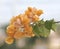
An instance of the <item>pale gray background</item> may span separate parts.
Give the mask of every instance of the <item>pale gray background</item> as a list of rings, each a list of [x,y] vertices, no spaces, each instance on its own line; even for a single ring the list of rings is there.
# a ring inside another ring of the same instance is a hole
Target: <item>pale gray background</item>
[[[9,21],[11,18],[11,17],[19,14],[24,12],[25,9],[29,6],[38,8],[43,10],[44,12],[43,16],[42,14],[41,16],[41,20],[43,17],[44,20],[48,19],[52,19],[53,18],[57,21],[59,21],[60,19],[60,0],[0,0],[0,23],[4,23],[9,22]]]

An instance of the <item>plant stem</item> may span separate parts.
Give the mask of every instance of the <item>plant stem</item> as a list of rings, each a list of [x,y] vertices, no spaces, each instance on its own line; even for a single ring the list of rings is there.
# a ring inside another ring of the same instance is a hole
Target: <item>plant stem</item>
[[[58,22],[54,22],[56,23],[60,23],[60,21],[56,21]]]

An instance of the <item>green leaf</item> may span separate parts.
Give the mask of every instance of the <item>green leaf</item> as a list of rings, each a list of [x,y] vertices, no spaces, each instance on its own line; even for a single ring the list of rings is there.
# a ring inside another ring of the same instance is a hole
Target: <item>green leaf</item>
[[[46,27],[45,29],[44,21],[42,19],[41,21],[37,23],[37,24],[33,26],[33,30],[37,37],[38,36],[47,37],[49,35],[50,31],[50,29],[49,31]]]
[[[31,26],[33,27],[33,31],[38,37],[40,33],[38,26],[39,25]]]
[[[54,24],[54,20],[53,19],[51,20],[46,20],[45,23],[45,27],[50,30],[52,29],[52,25]]]
[[[41,25],[45,23],[43,20],[43,19],[39,21],[38,22],[39,26],[41,23]]]
[[[50,33],[51,28],[53,30],[55,30],[56,25],[53,19],[51,20],[47,20],[45,21],[41,20],[36,23],[33,23],[36,25],[32,25],[33,31],[37,37],[38,36],[47,37]]]
[[[50,33],[50,29],[49,31],[46,27],[45,29],[45,26],[40,26],[39,29],[40,32],[40,36],[45,37],[47,37]]]
[[[55,31],[56,29],[56,23],[53,23],[52,26],[52,30]]]

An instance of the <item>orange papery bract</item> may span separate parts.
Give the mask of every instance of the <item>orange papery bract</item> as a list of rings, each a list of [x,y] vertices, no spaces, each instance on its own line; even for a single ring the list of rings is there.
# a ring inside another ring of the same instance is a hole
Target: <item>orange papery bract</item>
[[[32,21],[34,22],[39,21],[39,17],[36,15],[32,17]]]
[[[7,31],[7,36],[8,36],[5,41],[7,44],[12,44],[14,40],[15,39],[19,39],[25,37],[34,37],[35,35],[33,31],[33,29],[31,25],[30,26],[31,22],[35,22],[39,21],[39,16],[44,13],[43,12],[42,10],[37,10],[36,8],[28,7],[28,8],[25,12],[24,14],[21,14],[12,18],[8,27],[7,28],[6,33]]]
[[[13,25],[9,25],[7,28],[6,33],[7,31],[8,36],[13,37],[15,32],[17,31],[16,27]]]
[[[26,25],[30,23],[30,21],[28,17],[26,16],[24,16],[22,22],[23,25]]]
[[[36,14],[39,16],[44,13],[43,12],[42,10],[41,10],[37,10]]]
[[[12,44],[14,41],[14,39],[10,37],[7,37],[5,40],[6,43],[8,44]]]
[[[24,37],[24,32],[16,32],[14,35],[15,40],[16,39],[19,39],[23,37]]]

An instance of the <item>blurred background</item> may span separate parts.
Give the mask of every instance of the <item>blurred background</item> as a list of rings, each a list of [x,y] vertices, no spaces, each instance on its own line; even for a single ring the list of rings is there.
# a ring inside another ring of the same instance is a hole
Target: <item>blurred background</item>
[[[43,13],[45,14],[41,15],[40,19],[44,18],[42,19],[46,20],[53,19],[53,17],[55,21],[60,21],[60,5],[59,7],[60,3],[60,0],[0,0],[0,49],[60,49],[60,24],[57,24],[56,31],[55,32],[51,30],[49,37],[46,38],[42,37],[38,38],[38,37],[29,38],[25,38],[17,40],[11,45],[6,44],[4,41],[6,37],[6,27],[8,26],[9,22],[13,15],[14,16],[15,16],[19,14],[24,12],[27,8],[27,7],[31,6],[29,7],[36,7],[37,9],[41,9],[45,12]]]

